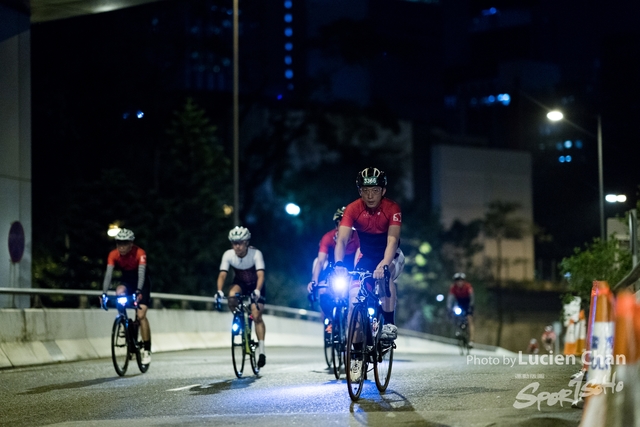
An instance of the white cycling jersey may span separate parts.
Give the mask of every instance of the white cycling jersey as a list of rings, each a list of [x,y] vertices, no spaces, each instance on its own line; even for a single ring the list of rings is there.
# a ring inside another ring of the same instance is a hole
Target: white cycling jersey
[[[255,285],[257,281],[257,270],[265,270],[265,265],[262,252],[254,247],[249,247],[247,253],[243,258],[236,255],[233,249],[230,249],[224,252],[220,266],[220,270],[228,272],[230,267],[234,269],[234,283],[242,286],[245,285]]]

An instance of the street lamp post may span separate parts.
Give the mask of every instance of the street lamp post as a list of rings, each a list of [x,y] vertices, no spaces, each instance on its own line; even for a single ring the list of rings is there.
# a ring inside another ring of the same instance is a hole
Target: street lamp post
[[[601,115],[597,113],[597,133],[595,136],[597,140],[598,162],[598,173],[599,195],[600,225],[600,237],[603,242],[605,238],[604,200],[605,202],[603,184],[603,161],[602,138]],[[556,121],[563,120],[575,128],[593,137],[593,133],[588,131],[580,126],[566,119],[560,111],[556,110],[552,110],[547,113],[547,118],[552,121]]]
[[[239,58],[239,48],[238,35],[239,31],[238,8],[238,0],[233,0],[233,186],[234,200],[233,211],[234,225],[239,227],[239,136],[239,72],[238,68]]]

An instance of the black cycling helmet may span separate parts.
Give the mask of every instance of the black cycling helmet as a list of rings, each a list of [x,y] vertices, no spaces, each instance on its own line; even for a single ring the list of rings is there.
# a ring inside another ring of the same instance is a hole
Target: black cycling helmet
[[[377,168],[373,167],[368,167],[358,173],[356,181],[357,188],[363,187],[378,186],[384,188],[387,184],[387,178],[385,172]]]
[[[333,221],[335,222],[336,226],[339,226],[341,220],[344,214],[346,207],[345,208],[344,206],[338,209],[337,209],[333,216]]]

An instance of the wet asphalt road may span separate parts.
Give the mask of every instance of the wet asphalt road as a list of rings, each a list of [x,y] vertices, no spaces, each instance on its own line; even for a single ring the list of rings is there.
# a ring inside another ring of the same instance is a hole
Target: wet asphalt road
[[[427,355],[396,352],[391,382],[385,395],[379,394],[373,381],[367,381],[359,403],[350,402],[344,375],[338,381],[327,368],[321,348],[268,348],[267,363],[259,375],[236,380],[231,363],[230,351],[226,349],[202,350],[155,354],[149,371],[141,375],[134,362],[124,378],[117,376],[109,359],[105,359],[25,368],[0,370],[0,426],[190,426],[209,425],[234,426],[375,426],[577,426],[583,412],[566,403],[543,399],[539,409],[532,399],[540,393],[574,389],[569,383],[569,375],[577,370],[576,366],[504,364],[503,356],[493,359],[482,356],[472,361],[458,355]],[[529,395],[518,402],[532,404],[522,409],[513,408],[519,392]],[[523,389],[535,382],[540,384],[536,391]]]

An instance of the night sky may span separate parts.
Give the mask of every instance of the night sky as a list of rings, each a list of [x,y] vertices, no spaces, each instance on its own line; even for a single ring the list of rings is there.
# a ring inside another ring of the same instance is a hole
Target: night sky
[[[296,90],[289,90],[281,72],[283,7],[247,8],[243,17],[246,23],[241,40],[241,61],[248,70],[241,75],[243,93],[259,94],[267,105],[280,96],[293,107],[305,105],[306,89],[314,74],[309,57],[315,47],[312,31],[344,18],[366,23],[347,33],[347,40],[357,40],[354,50],[343,54],[370,55],[370,94],[364,101],[351,93],[354,85],[344,84],[345,95],[334,89],[332,102],[345,99],[364,105],[383,105],[397,117],[414,121],[417,130],[439,128],[453,135],[462,133],[487,139],[487,146],[530,150],[534,160],[534,204],[536,221],[556,236],[554,248],[538,248],[538,256],[557,258],[570,255],[570,249],[599,235],[597,195],[597,156],[594,139],[565,125],[550,136],[542,137],[544,111],[517,94],[518,87],[548,107],[564,106],[567,117],[594,134],[596,130],[595,114],[602,114],[605,192],[625,193],[629,199],[624,208],[635,206],[640,178],[636,125],[640,112],[640,40],[637,5],[623,1],[587,4],[577,1],[523,1],[413,2],[395,0],[354,2],[354,10],[335,11],[343,3],[307,1],[294,1],[294,41],[300,48],[293,53]],[[34,230],[46,226],[66,188],[77,180],[92,179],[103,166],[117,164],[123,152],[132,154],[142,169],[150,160],[148,148],[141,140],[151,141],[162,131],[159,127],[187,94],[196,96],[221,125],[222,136],[228,141],[230,116],[230,31],[222,21],[232,1],[166,1],[125,10],[32,25],[33,192]],[[467,127],[462,129],[459,112],[445,106],[446,96],[455,96],[459,106],[474,96],[474,89],[478,96],[501,90],[511,93],[514,103],[500,111],[467,109]],[[202,67],[219,67],[221,79],[202,87],[189,80],[186,69],[194,64],[194,39],[188,32],[198,25],[211,36],[198,38],[198,52],[210,52]],[[517,83],[503,78],[506,65],[517,61],[548,65],[558,73],[555,81],[542,78]],[[552,147],[555,140],[583,140],[585,150],[574,156],[574,164],[560,164]],[[350,45],[336,36],[324,43],[336,43],[334,50]],[[607,217],[625,210],[618,207],[606,206]],[[484,22],[495,27],[495,31],[479,31]],[[138,111],[144,111],[145,118],[134,119]],[[305,7],[316,11],[306,15]]]

